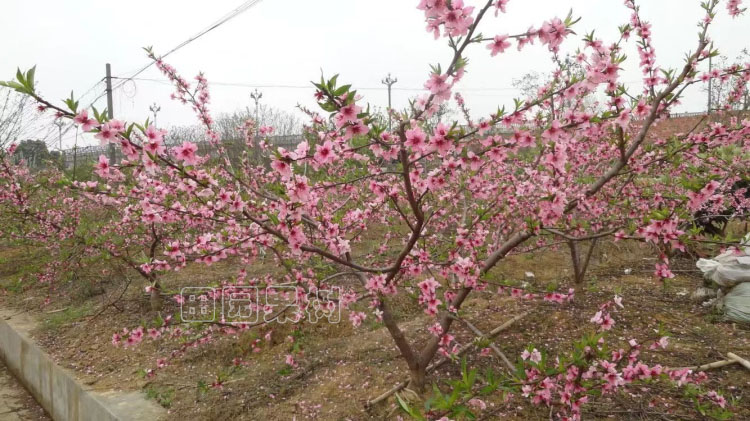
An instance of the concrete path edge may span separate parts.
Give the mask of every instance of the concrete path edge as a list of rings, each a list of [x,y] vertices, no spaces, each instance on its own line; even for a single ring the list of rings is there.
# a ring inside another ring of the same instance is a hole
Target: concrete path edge
[[[0,309],[0,355],[11,373],[21,382],[55,421],[124,421],[157,420],[165,418],[166,411],[155,402],[147,400],[141,392],[95,391],[79,382],[74,373],[59,366],[31,339],[29,333],[35,326],[34,320],[27,314],[15,314],[11,311]]]

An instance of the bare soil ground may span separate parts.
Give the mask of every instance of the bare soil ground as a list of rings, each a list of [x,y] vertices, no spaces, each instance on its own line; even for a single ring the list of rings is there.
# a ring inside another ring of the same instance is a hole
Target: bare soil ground
[[[0,303],[39,314],[40,327],[35,336],[59,363],[78,372],[82,379],[95,388],[141,390],[167,408],[169,419],[213,420],[218,419],[275,420],[304,419],[341,420],[395,419],[393,399],[366,411],[364,403],[403,380],[405,367],[387,331],[369,319],[355,330],[344,316],[339,324],[320,323],[304,326],[295,333],[303,351],[298,367],[290,371],[283,361],[291,346],[286,337],[295,329],[288,325],[275,325],[232,336],[217,335],[210,344],[189,350],[151,378],[141,371],[156,366],[156,357],[167,356],[181,344],[177,339],[144,340],[142,346],[126,349],[111,346],[111,335],[123,327],[152,324],[157,315],[150,311],[143,284],[135,277],[119,300],[126,282],[102,275],[101,268],[93,268],[75,284],[59,285],[50,305],[43,305],[48,290],[33,283],[15,282],[35,256],[32,252],[5,248],[0,251]],[[677,277],[665,285],[653,278],[653,255],[638,246],[606,243],[597,250],[586,281],[577,287],[575,301],[564,305],[522,301],[488,292],[474,294],[465,306],[463,316],[485,332],[524,311],[531,314],[500,335],[495,342],[513,360],[529,343],[554,355],[566,351],[574,341],[595,327],[588,321],[600,305],[616,294],[624,296],[625,309],[615,314],[616,326],[608,337],[610,343],[625,343],[629,339],[655,338],[659,329],[670,332],[670,345],[666,351],[644,351],[644,361],[672,367],[692,366],[720,360],[729,351],[750,359],[750,328],[723,321],[713,310],[691,300],[690,295],[703,282],[691,259],[677,260]],[[683,396],[681,389],[655,382],[603,399],[587,407],[584,419],[663,420],[704,419]],[[493,273],[494,282],[523,282],[528,270],[536,276],[527,282],[539,291],[551,287],[566,291],[572,285],[567,251],[557,250],[508,257]],[[724,390],[726,396],[739,398],[734,409],[736,420],[750,419],[750,374],[736,365],[709,372],[708,387]],[[163,283],[167,291],[178,291],[181,286],[203,285],[235,275],[237,267],[232,261],[197,270],[190,269],[174,274]],[[519,397],[506,404],[491,398],[483,419],[549,419],[548,410],[531,407]],[[427,317],[410,298],[394,303],[401,323],[410,339],[427,339]],[[481,357],[475,352],[468,354],[469,366],[504,370],[502,363],[496,356]],[[460,375],[458,364],[448,364],[429,379],[439,385]],[[249,342],[271,331],[272,341],[258,353],[247,353]],[[471,332],[456,324],[454,334],[462,344],[472,340]],[[251,269],[256,273],[273,273],[279,269],[270,262]],[[161,315],[179,312],[177,305],[168,301]],[[238,356],[250,364],[235,368],[232,362]],[[224,379],[222,387],[209,387],[219,376]]]

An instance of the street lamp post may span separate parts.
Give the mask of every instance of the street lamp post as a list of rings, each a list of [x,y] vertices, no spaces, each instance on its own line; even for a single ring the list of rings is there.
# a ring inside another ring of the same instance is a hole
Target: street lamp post
[[[150,110],[153,114],[153,123],[155,127],[157,125],[156,120],[157,122],[157,114],[160,110],[162,108],[155,103],[149,107]]]
[[[59,137],[59,148],[62,166],[63,171],[65,168],[65,160],[63,151],[62,146],[62,128],[65,123],[63,122],[61,118],[57,118],[56,120],[55,118],[54,124],[58,127]]]
[[[257,138],[258,134],[259,124],[258,117],[259,119],[259,102],[262,97],[262,92],[258,91],[257,87],[250,95],[250,97],[254,100],[255,104],[255,121],[256,131],[255,135]]]
[[[391,92],[393,84],[397,83],[397,78],[392,78],[390,72],[387,77],[383,79],[381,83],[387,85],[388,91],[388,113],[389,131],[393,130],[392,129],[391,107]]]

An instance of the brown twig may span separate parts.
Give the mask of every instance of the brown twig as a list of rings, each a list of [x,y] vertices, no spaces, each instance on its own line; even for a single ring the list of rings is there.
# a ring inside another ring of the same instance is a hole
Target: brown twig
[[[132,281],[127,275],[128,274],[123,273],[123,275],[127,281],[126,285],[122,290],[117,298],[104,305],[97,313],[91,316],[87,323],[88,324],[90,323],[99,316],[105,312],[108,307],[112,306],[116,307],[116,303],[120,301],[125,293],[129,287]]]
[[[515,370],[515,367],[506,356],[496,345],[493,341],[490,340],[489,346],[502,360],[506,365],[512,374]],[[469,321],[461,318],[456,317],[457,320],[465,325],[477,335],[477,337],[485,337],[485,334]]]
[[[516,316],[494,329],[484,336],[476,338],[475,340],[462,346],[457,353],[456,356],[460,356],[464,354],[473,347],[478,340],[493,338],[503,331],[507,329],[516,322],[527,316],[530,313],[526,312]],[[366,402],[365,407],[368,408],[384,400],[403,389],[409,384],[409,379],[400,383],[377,397]],[[450,358],[442,358],[442,359],[427,367],[426,372],[430,373],[453,359]]]

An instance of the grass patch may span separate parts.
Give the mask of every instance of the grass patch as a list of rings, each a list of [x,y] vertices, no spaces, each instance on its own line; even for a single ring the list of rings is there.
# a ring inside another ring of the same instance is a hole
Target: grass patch
[[[158,404],[165,408],[170,408],[174,399],[175,394],[175,390],[171,387],[163,388],[159,388],[152,385],[148,385],[144,390],[147,399],[155,400]]]
[[[42,330],[49,332],[50,331],[56,331],[63,327],[64,327],[78,321],[82,318],[90,314],[91,310],[91,305],[87,303],[79,306],[71,306],[62,311],[57,312],[55,313],[47,314],[44,318],[41,325]]]

